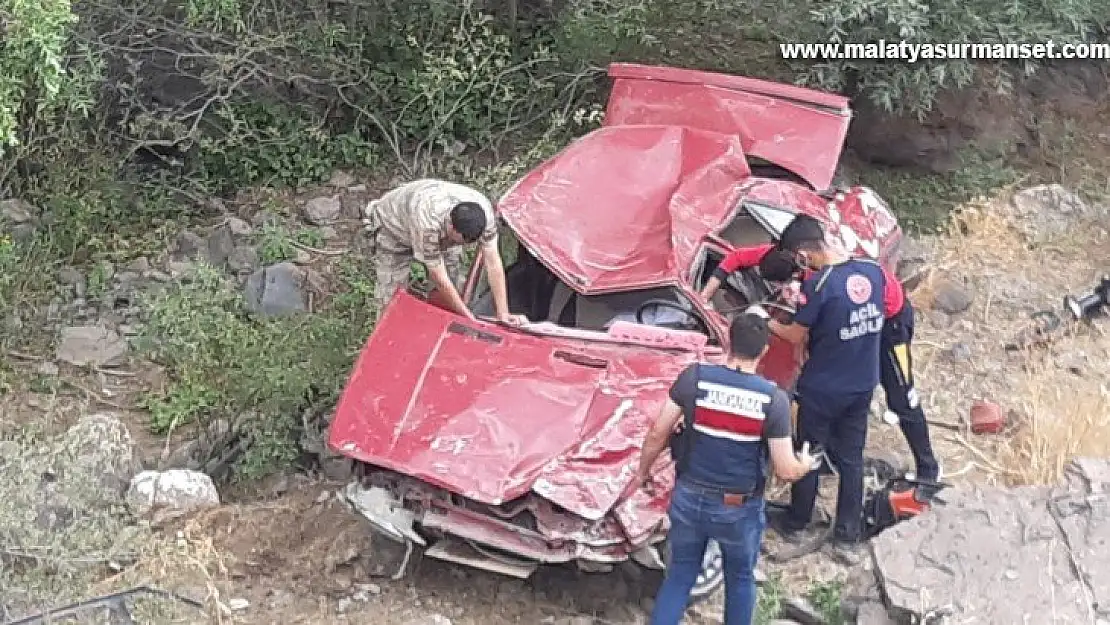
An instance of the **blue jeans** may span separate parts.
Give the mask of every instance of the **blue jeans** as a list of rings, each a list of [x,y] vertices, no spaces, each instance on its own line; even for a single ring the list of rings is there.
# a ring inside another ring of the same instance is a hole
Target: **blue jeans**
[[[672,555],[665,578],[657,596],[650,625],[678,625],[688,605],[689,595],[700,572],[708,540],[712,538],[718,542],[723,556],[725,591],[725,625],[751,625],[757,600],[754,573],[766,520],[763,496],[752,497],[741,505],[725,506],[722,494],[710,494],[684,486],[679,480],[673,493],[669,511],[670,527],[668,538]]]

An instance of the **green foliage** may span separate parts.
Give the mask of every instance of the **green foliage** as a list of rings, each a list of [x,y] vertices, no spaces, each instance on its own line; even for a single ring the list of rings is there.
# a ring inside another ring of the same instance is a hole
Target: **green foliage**
[[[259,319],[249,314],[241,296],[216,269],[201,264],[189,279],[144,302],[149,319],[144,329],[144,342],[152,357],[172,370],[175,382],[164,392],[147,397],[144,403],[150,412],[153,431],[162,432],[194,423],[207,424],[218,418],[236,424],[251,443],[238,465],[240,478],[254,478],[289,464],[299,456],[297,437],[302,428],[302,412],[335,399],[370,328],[369,288],[354,270],[341,276],[351,284],[329,310],[311,316]]]
[[[69,0],[1,0],[0,5],[0,105],[0,160],[5,156],[5,149],[19,144],[18,129],[25,123],[34,121],[36,114],[57,104],[66,80],[65,55],[68,45],[70,29],[77,19],[71,10]]]
[[[653,17],[670,3],[658,0],[570,0],[555,33],[559,48],[581,63],[590,64],[603,64],[613,61],[642,57],[651,53],[660,43]]]
[[[316,248],[321,247],[324,243],[324,237],[317,228],[302,228],[293,233],[285,226],[273,223],[265,223],[256,235],[259,258],[263,265],[267,265],[287,260],[293,260],[297,255],[298,245]]]
[[[807,598],[810,602],[822,615],[827,625],[845,625],[845,619],[841,609],[841,595],[843,588],[843,583],[835,581],[814,584],[807,593]]]
[[[811,3],[809,12],[813,28],[804,27],[787,35],[785,40],[805,42],[866,43],[907,41],[911,43],[968,42],[987,44],[1024,43],[1053,41],[1057,44],[1099,40],[1110,22],[1110,4],[1105,0],[1012,0],[1008,2],[985,0],[898,1],[894,0],[847,0],[834,3]],[[1005,89],[1014,76],[1033,73],[1041,65],[1036,58],[1012,62],[957,58],[953,59],[920,60],[916,62],[843,59],[824,61],[800,67],[800,81],[835,91],[849,91],[864,95],[884,111],[913,113],[921,117],[930,111],[941,90],[968,87],[978,77],[991,78],[999,88]]]
[[[420,59],[417,65],[396,73],[397,100],[404,103],[396,122],[405,137],[410,140],[449,147],[452,141],[467,141],[479,144],[491,143],[516,117],[514,111],[529,99],[541,100],[553,97],[555,85],[547,80],[535,79],[535,70],[554,62],[555,58],[546,46],[539,45],[518,60],[508,35],[497,32],[492,17],[463,9],[456,27],[441,40],[421,39],[410,33],[405,41],[411,55]]]
[[[241,6],[239,0],[187,0],[186,4],[187,20],[188,24],[195,27],[209,27],[216,31],[229,30],[237,31],[245,27],[242,19]]]
[[[970,151],[962,156],[960,164],[952,174],[936,174],[901,170],[874,168],[864,174],[862,182],[878,191],[892,206],[896,207],[901,224],[906,230],[931,231],[943,226],[950,211],[958,205],[980,195],[989,196],[995,191],[1016,181],[1019,173],[1000,159],[989,159]]]
[[[770,576],[764,584],[758,588],[756,611],[754,621],[755,625],[767,625],[779,617],[786,593],[780,574],[775,574]]]
[[[201,177],[216,189],[230,189],[257,184],[269,185],[302,186],[323,180],[337,168],[372,167],[378,162],[378,147],[355,132],[340,132],[330,128],[310,110],[282,105],[251,102],[224,106],[216,109],[222,130],[218,133],[202,138],[199,143],[199,167]]]

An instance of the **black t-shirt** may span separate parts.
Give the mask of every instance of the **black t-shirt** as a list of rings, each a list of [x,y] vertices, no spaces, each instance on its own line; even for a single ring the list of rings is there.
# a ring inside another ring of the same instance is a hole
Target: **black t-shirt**
[[[788,395],[780,388],[776,386],[771,396],[771,401],[765,410],[765,416],[762,428],[762,439],[787,438],[791,436],[791,401]],[[672,385],[669,393],[671,400],[683,408],[684,413],[693,409],[698,392],[697,383],[697,364],[692,364],[683,371]],[[691,417],[684,414],[688,421]]]

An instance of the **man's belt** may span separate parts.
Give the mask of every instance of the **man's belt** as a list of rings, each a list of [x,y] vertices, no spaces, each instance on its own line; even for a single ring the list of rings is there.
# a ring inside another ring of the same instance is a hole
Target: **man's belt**
[[[704,484],[688,479],[680,479],[678,483],[684,487],[694,492],[705,495],[719,495],[728,498],[740,498],[736,503],[743,503],[750,499],[764,496],[763,488],[758,488],[754,491],[750,492],[743,492],[736,490],[723,487]]]

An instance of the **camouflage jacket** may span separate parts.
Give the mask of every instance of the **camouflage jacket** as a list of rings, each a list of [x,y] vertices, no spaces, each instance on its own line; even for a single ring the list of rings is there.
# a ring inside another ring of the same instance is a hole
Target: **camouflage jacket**
[[[443,264],[443,252],[454,244],[446,238],[450,227],[450,210],[460,202],[474,202],[480,205],[486,213],[487,225],[479,240],[480,246],[496,248],[498,235],[496,219],[490,201],[479,191],[460,184],[431,179],[423,179],[407,183],[388,192],[368,206],[369,216],[394,252],[411,252],[415,259],[427,265]]]

